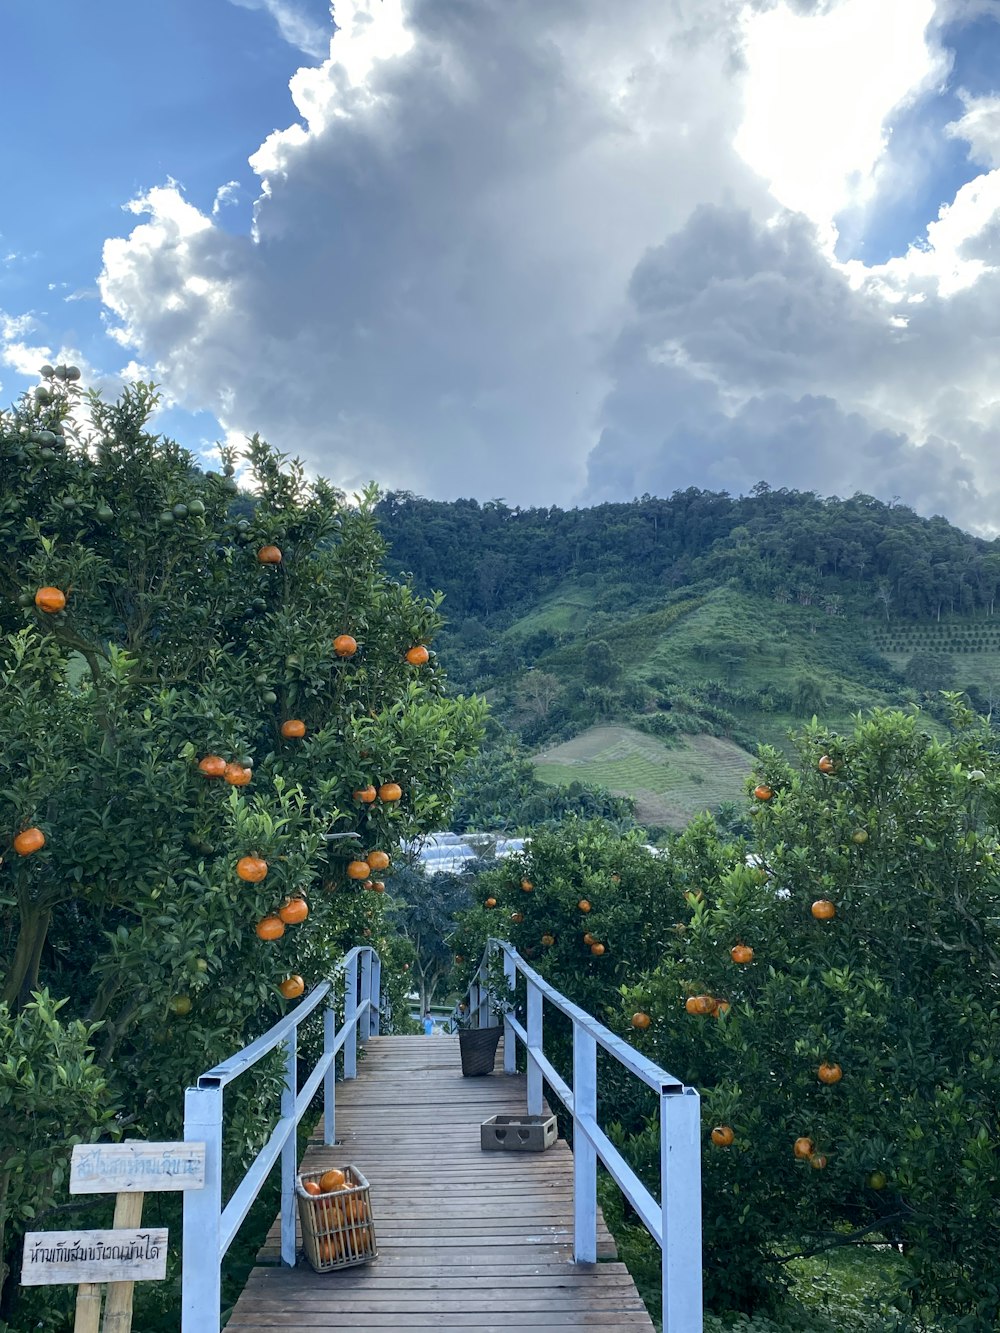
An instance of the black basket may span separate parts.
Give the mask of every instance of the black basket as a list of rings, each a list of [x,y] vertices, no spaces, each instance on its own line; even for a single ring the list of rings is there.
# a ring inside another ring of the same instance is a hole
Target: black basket
[[[503,1028],[499,1026],[460,1030],[459,1041],[463,1076],[467,1077],[492,1074],[499,1042]]]

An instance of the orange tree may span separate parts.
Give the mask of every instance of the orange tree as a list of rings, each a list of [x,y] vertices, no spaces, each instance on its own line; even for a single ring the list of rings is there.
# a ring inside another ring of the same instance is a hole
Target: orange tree
[[[842,1245],[892,1245],[906,1258],[906,1281],[886,1293],[918,1328],[925,1317],[971,1333],[1000,1322],[997,1135],[1000,1116],[1000,944],[998,929],[1000,777],[993,734],[956,706],[953,731],[943,740],[926,736],[918,716],[879,712],[842,738],[815,724],[799,736],[797,766],[766,750],[751,784],[752,836],[747,844],[722,844],[707,816],[673,842],[668,859],[646,862],[651,891],[634,890],[625,869],[604,923],[607,887],[590,879],[592,933],[611,945],[598,959],[586,956],[569,906],[590,853],[570,836],[545,870],[525,862],[534,899],[551,873],[573,936],[571,956],[537,941],[544,923],[523,907],[511,909],[517,879],[496,888],[497,908],[477,908],[468,925],[521,910],[525,921],[515,924],[540,969],[575,999],[630,1034],[640,1048],[703,1094],[706,1292],[714,1307],[751,1309],[777,1297],[790,1256]],[[658,1135],[613,1081],[606,1081],[600,1100],[633,1161],[656,1184]],[[623,941],[609,923],[634,891],[640,906]],[[603,864],[629,864],[624,847]]]
[[[238,497],[231,452],[221,474],[198,472],[191,455],[148,430],[154,390],[137,384],[113,404],[77,393],[73,369],[60,367],[0,421],[0,633],[0,969],[7,1034],[42,986],[65,1003],[60,1019],[79,1019],[89,1037],[80,1057],[98,1068],[111,1104],[134,1137],[177,1134],[185,1084],[271,1023],[297,994],[325,978],[347,946],[368,941],[391,949],[379,894],[401,840],[440,826],[449,805],[451,772],[473,750],[482,723],[479,702],[446,697],[430,643],[438,624],[437,603],[384,576],[372,489],[355,504],[253,438],[246,452],[250,498]],[[263,1098],[235,1087],[230,1139],[239,1158],[265,1133]],[[7,1229],[7,1259],[33,1204],[23,1190]],[[49,1127],[54,1140],[84,1131],[66,1098],[66,1124]],[[404,981],[389,967],[387,978],[402,1008]],[[0,1050],[0,1105],[6,1075]]]

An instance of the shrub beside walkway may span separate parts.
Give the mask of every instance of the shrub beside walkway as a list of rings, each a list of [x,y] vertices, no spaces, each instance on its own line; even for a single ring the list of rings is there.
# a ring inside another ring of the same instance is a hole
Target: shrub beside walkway
[[[311,1141],[302,1167],[306,1172],[353,1164],[369,1179],[379,1255],[376,1262],[325,1275],[315,1274],[302,1259],[294,1270],[277,1266],[278,1230],[273,1228],[227,1326],[230,1330],[306,1329],[441,1330],[450,1333],[489,1333],[600,1328],[612,1333],[651,1333],[653,1326],[626,1267],[618,1261],[579,1266],[572,1261],[572,1154],[563,1140],[544,1153],[481,1152],[479,1126],[490,1115],[518,1115],[525,1110],[525,1077],[503,1075],[501,1052],[493,1076],[463,1079],[456,1036],[371,1038],[357,1080],[337,1086],[337,1147]],[[601,1258],[615,1259],[614,1241],[599,1217],[598,1252]]]

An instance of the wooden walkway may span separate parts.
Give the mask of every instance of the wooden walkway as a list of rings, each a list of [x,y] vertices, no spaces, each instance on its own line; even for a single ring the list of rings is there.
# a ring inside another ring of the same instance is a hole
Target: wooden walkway
[[[514,1154],[481,1151],[479,1126],[489,1115],[525,1112],[525,1077],[502,1075],[502,1046],[493,1076],[463,1079],[456,1036],[371,1038],[356,1081],[337,1084],[337,1148],[311,1140],[303,1165],[306,1171],[354,1163],[369,1180],[380,1257],[373,1263],[325,1275],[315,1274],[302,1259],[295,1269],[277,1267],[278,1233],[275,1226],[226,1327],[230,1330],[407,1330],[431,1328],[454,1333],[566,1333],[569,1329],[599,1328],[611,1333],[650,1333],[654,1328],[625,1266],[618,1261],[576,1266],[572,1259],[572,1154],[563,1140],[544,1153]],[[598,1256],[615,1258],[614,1242],[599,1217]]]

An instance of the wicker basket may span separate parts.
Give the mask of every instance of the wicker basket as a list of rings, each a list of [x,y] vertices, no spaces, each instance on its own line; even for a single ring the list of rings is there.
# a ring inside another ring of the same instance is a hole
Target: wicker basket
[[[324,1171],[304,1173],[297,1177],[296,1192],[305,1257],[314,1270],[321,1273],[335,1271],[370,1261],[378,1256],[377,1245],[371,1211],[369,1183],[353,1165],[344,1168],[347,1181],[346,1188],[322,1195],[312,1195],[303,1188],[306,1182],[319,1182]]]
[[[463,1076],[469,1077],[492,1074],[499,1042],[502,1032],[502,1026],[497,1026],[474,1029],[462,1029],[459,1034],[459,1041]]]

